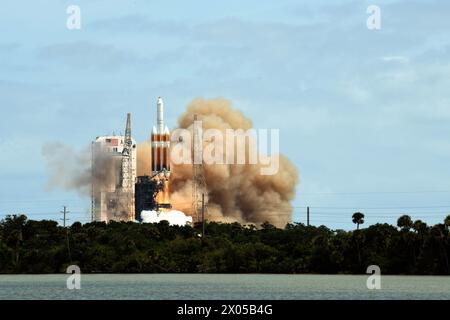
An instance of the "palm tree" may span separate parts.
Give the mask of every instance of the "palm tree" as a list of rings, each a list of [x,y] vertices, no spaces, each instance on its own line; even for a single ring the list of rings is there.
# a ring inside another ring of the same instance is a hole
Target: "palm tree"
[[[414,224],[410,216],[408,215],[403,215],[398,218],[397,222],[397,226],[402,229],[401,230],[401,236],[406,246],[407,250],[407,251],[412,253],[413,261],[413,268],[415,267],[416,263],[416,253],[414,244],[414,240],[413,236],[416,236],[408,231],[412,228],[413,228]]]
[[[7,215],[3,221],[3,233],[6,235],[5,240],[6,244],[13,249],[13,254],[12,261],[14,266],[17,266],[19,263],[21,245],[23,241],[23,229],[27,221],[27,217],[24,215]]]
[[[450,266],[448,257],[446,249],[447,245],[446,236],[444,235],[444,231],[446,227],[444,224],[437,224],[431,228],[431,233],[439,243],[440,250],[443,254],[444,261],[446,262],[447,272],[449,272],[450,274]]]
[[[450,213],[444,220],[444,224],[447,229],[449,229],[450,227]]]
[[[411,217],[408,215],[403,215],[397,219],[397,226],[401,228],[403,230],[408,231],[413,227],[413,223]]]
[[[419,219],[419,220],[414,221],[412,227],[416,232],[420,232],[418,231],[422,230],[427,227],[426,223]]]
[[[364,214],[360,212],[355,212],[352,217],[352,222],[356,224],[357,224],[357,230],[359,230],[359,225],[364,223]]]
[[[412,227],[418,234],[423,236],[428,227],[426,223],[421,220],[417,220],[413,223]]]

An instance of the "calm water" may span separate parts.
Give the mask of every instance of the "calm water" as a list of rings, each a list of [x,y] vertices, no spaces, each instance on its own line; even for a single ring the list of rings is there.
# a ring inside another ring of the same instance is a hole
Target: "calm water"
[[[368,290],[366,286],[367,276],[341,275],[244,275],[240,274],[232,275],[200,274],[151,274],[113,275],[99,274],[97,275],[81,275],[81,290],[67,290],[66,285],[67,275],[0,275],[0,299],[366,299],[443,299],[450,300],[450,276],[382,276],[382,290]]]

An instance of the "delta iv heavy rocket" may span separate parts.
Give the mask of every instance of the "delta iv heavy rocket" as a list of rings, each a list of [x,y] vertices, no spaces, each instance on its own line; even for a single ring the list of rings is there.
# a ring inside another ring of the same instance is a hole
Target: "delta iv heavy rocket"
[[[156,201],[158,205],[158,209],[171,208],[169,192],[170,174],[170,133],[168,127],[164,125],[164,119],[163,115],[164,109],[163,101],[160,96],[157,101],[157,127],[153,126],[151,138],[151,167],[152,175],[162,187],[162,190],[157,194]]]

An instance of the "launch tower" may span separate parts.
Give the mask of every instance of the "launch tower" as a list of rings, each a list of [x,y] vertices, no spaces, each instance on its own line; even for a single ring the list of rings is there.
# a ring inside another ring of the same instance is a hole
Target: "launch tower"
[[[137,166],[137,154],[136,143],[131,134],[131,115],[127,113],[127,119],[125,131],[125,136],[120,136],[114,135],[97,137],[92,146],[92,218],[96,221],[134,221],[135,217],[135,185]]]

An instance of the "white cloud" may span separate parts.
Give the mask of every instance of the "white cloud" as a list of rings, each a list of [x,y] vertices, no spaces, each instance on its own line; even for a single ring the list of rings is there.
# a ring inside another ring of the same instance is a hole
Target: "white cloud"
[[[391,62],[404,63],[408,63],[410,61],[408,57],[404,56],[385,56],[380,59],[385,62]]]

